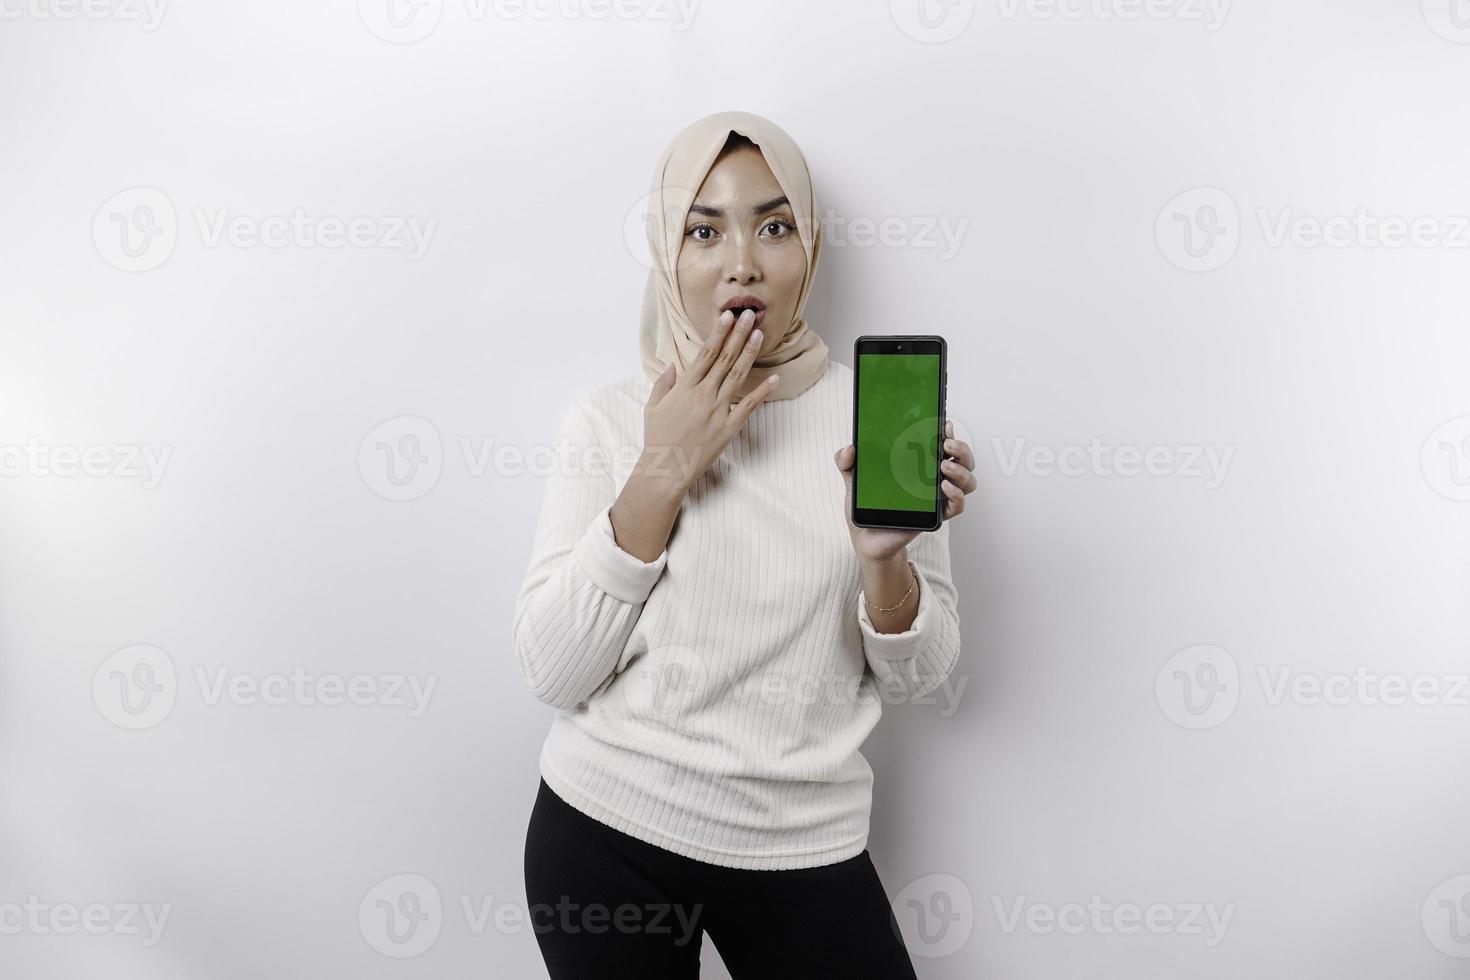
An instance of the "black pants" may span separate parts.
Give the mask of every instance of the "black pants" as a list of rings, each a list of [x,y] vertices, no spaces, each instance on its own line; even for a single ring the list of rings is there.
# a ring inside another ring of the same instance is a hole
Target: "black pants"
[[[685,857],[620,832],[577,810],[556,795],[542,779],[530,820],[524,854],[525,883],[531,922],[552,980],[598,980],[627,977],[642,980],[675,980],[698,977],[702,933],[706,930],[734,980],[843,977],[849,980],[916,980],[913,967],[885,892],[867,850],[845,861],[814,868],[770,871],[727,868]]]

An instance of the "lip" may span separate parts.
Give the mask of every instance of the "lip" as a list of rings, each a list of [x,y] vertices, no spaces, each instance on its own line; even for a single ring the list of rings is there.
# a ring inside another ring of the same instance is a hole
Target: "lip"
[[[721,308],[722,312],[730,309],[742,307],[750,307],[754,309],[758,312],[764,312],[766,308],[766,304],[757,297],[751,295],[735,296],[726,301]]]
[[[722,312],[728,310],[744,307],[750,307],[755,311],[752,329],[758,328],[765,319],[766,309],[765,303],[757,297],[751,295],[735,296],[726,301],[721,308]]]

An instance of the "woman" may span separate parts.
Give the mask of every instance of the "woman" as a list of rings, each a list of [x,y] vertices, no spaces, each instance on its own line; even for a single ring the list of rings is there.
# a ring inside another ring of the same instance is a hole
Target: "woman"
[[[644,373],[613,382],[573,400],[559,435],[581,452],[550,479],[513,625],[519,668],[536,697],[559,709],[540,755],[541,782],[524,846],[528,909],[551,977],[697,977],[702,932],[706,931],[733,977],[914,977],[913,967],[866,846],[873,773],[858,749],[879,719],[882,698],[911,699],[942,684],[958,659],[961,636],[945,524],[931,534],[850,525],[852,376],[802,318],[822,244],[814,194],[804,157],[785,131],[757,115],[725,111],[699,120],[675,137],[655,169],[648,235],[653,261],[640,331]],[[946,425],[945,518],[959,514],[975,485],[971,449]]]

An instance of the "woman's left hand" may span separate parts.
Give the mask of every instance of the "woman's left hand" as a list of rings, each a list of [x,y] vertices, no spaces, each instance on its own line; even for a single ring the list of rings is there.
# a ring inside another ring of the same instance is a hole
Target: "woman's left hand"
[[[922,532],[898,529],[857,527],[852,522],[852,473],[856,448],[850,444],[837,451],[834,460],[844,479],[846,490],[844,513],[854,548],[860,559],[883,561],[900,553]],[[941,462],[941,487],[946,498],[943,519],[947,520],[964,512],[965,496],[976,489],[977,482],[973,474],[974,456],[968,443],[954,438],[953,421],[945,420],[944,458]]]

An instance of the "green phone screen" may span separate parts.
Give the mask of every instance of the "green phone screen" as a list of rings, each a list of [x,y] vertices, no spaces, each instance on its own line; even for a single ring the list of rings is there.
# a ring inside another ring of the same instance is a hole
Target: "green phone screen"
[[[858,381],[857,472],[854,490],[857,508],[933,512],[936,507],[938,472],[938,414],[941,379],[939,354],[859,354]]]

